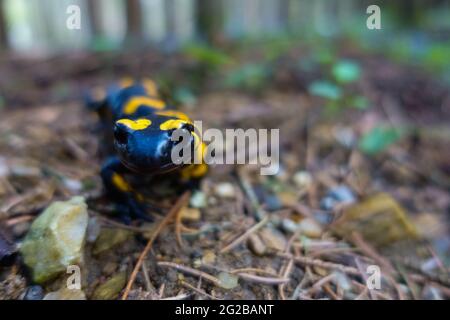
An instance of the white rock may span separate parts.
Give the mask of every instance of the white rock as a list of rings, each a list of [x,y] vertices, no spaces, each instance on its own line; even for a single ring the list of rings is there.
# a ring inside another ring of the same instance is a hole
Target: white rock
[[[223,198],[234,198],[235,196],[235,190],[233,184],[226,182],[225,183],[221,183],[215,186],[214,190],[216,195]]]
[[[70,200],[65,202],[59,201],[54,202],[33,222],[27,235],[21,247],[20,251],[23,256],[25,264],[32,270],[33,280],[37,283],[42,283],[50,279],[55,277],[60,273],[66,271],[67,266],[72,265],[78,265],[82,263],[82,259],[88,220],[87,206],[83,197],[75,197]]]

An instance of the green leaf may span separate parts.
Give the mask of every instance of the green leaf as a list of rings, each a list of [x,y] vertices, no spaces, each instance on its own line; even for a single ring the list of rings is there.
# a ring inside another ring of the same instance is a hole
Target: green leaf
[[[232,71],[228,74],[225,80],[225,84],[230,87],[235,88],[243,88],[254,89],[261,88],[265,83],[268,78],[270,72],[268,67],[265,64],[251,63],[239,67],[239,68]]]
[[[228,55],[221,51],[205,45],[190,45],[184,48],[184,52],[185,54],[201,63],[203,63],[211,67],[217,67],[225,65],[231,62],[232,60]]]
[[[337,100],[338,99],[342,96],[342,91],[339,87],[332,83],[325,81],[315,81],[309,86],[308,90],[311,95],[313,95],[333,100]]]
[[[174,99],[182,104],[192,105],[196,103],[197,99],[195,94],[194,94],[192,90],[187,87],[180,87],[175,90],[174,97]]]
[[[399,140],[402,136],[403,130],[396,128],[389,127],[383,126],[377,126],[368,132],[363,135],[359,141],[359,146],[360,150],[367,154],[373,155],[379,153],[383,151],[388,147]]]
[[[363,96],[355,96],[357,97],[353,97],[350,106],[352,107],[361,110],[365,110],[370,107],[370,106],[369,102],[367,98]]]
[[[348,83],[353,82],[359,79],[360,78],[361,72],[359,65],[355,62],[350,60],[341,60],[334,65],[332,69],[332,74],[336,80],[337,81],[341,83]]]

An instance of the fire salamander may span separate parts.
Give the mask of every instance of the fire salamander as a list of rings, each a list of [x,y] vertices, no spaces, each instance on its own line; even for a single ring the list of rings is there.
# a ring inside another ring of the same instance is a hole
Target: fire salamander
[[[184,113],[169,108],[166,103],[160,96],[155,82],[149,79],[143,79],[139,81],[126,78],[104,89],[96,88],[85,95],[87,107],[98,112],[105,135],[104,145],[111,145],[107,149],[115,152],[113,156],[109,156],[102,166],[101,175],[107,194],[114,199],[123,218],[128,220],[132,217],[151,220],[151,216],[146,213],[143,196],[133,188],[126,178],[129,174],[138,175],[149,175],[161,179],[173,176],[173,171],[182,183],[196,181],[207,173],[208,168],[203,159],[205,145],[201,143],[198,132],[190,118]],[[171,136],[176,129],[185,130],[189,133],[192,155],[197,152],[198,159],[202,159],[200,164],[177,164],[172,161],[171,156],[172,148],[181,141],[172,141]]]

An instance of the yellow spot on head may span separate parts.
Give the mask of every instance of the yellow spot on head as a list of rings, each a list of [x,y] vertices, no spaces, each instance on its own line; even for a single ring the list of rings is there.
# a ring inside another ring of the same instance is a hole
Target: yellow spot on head
[[[143,118],[141,119],[134,120],[128,119],[121,119],[116,122],[116,123],[120,123],[124,125],[133,130],[141,130],[145,129],[150,126],[152,122],[148,119]]]
[[[113,173],[112,176],[112,181],[115,186],[120,190],[123,192],[131,192],[132,190],[131,186],[127,183],[123,177],[117,173]]]
[[[183,120],[179,119],[171,119],[164,122],[160,125],[160,129],[163,130],[180,129],[184,123],[185,124],[190,123],[190,121]]]
[[[152,98],[144,96],[135,96],[130,99],[126,104],[123,111],[126,114],[132,114],[141,106],[147,107],[155,109],[162,109],[166,106],[165,105],[164,101],[161,100],[156,98]]]

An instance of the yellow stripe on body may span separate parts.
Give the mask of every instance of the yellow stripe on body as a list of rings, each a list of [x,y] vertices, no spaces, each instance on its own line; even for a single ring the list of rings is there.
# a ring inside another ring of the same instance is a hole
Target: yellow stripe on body
[[[182,120],[189,121],[189,122],[191,121],[189,117],[185,114],[182,112],[174,110],[167,110],[163,111],[159,111],[154,114],[170,117],[175,117]]]
[[[207,173],[208,169],[208,165],[206,163],[203,163],[199,164],[192,164],[181,170],[181,178],[186,181],[187,180],[194,178],[199,178],[203,176]]]
[[[151,121],[151,120],[143,118],[143,119],[132,120],[130,119],[121,119],[117,121],[116,122],[116,123],[120,123],[124,125],[133,130],[143,130],[150,126],[152,122]]]
[[[199,164],[193,164],[189,165],[181,171],[181,178],[184,180],[188,180],[192,178],[199,178],[205,175],[208,171],[208,166],[204,161],[204,156],[206,152],[207,147],[205,143],[200,142],[198,135],[194,132],[194,136],[195,146],[197,154],[197,159],[201,159],[201,163]],[[199,142],[200,143],[201,143],[200,147],[197,147]]]
[[[128,102],[126,104],[123,110],[124,114],[131,114],[135,113],[137,109],[141,106],[147,107],[155,109],[164,109],[166,105],[165,106],[165,102],[161,100],[156,98],[152,98],[144,96],[137,96],[130,98]]]
[[[153,80],[147,78],[142,80],[142,84],[144,87],[146,91],[150,96],[157,97],[159,96],[157,86]]]
[[[112,176],[112,182],[117,188],[123,192],[131,192],[132,190],[131,186],[127,183],[123,177],[117,173],[113,173]]]
[[[182,127],[183,124],[191,124],[191,122],[186,120],[178,119],[170,119],[160,124],[160,129],[165,131],[174,129],[178,129]]]

